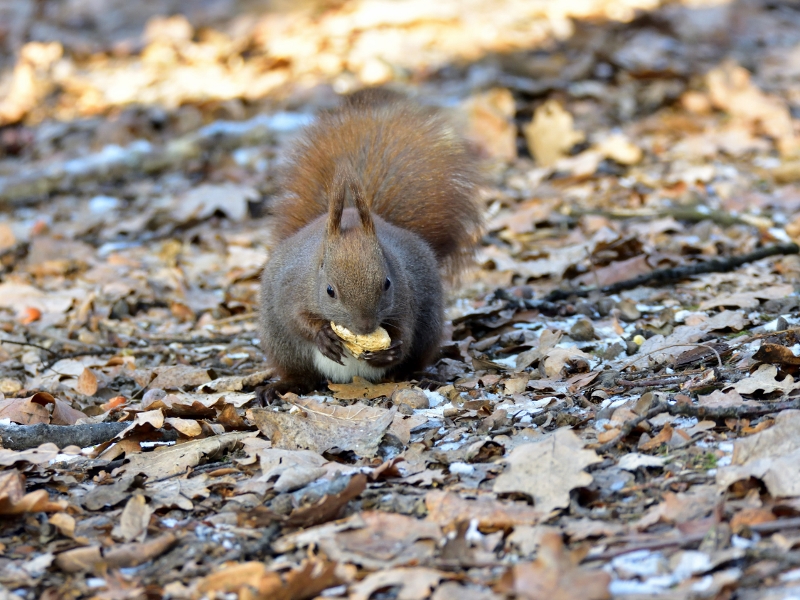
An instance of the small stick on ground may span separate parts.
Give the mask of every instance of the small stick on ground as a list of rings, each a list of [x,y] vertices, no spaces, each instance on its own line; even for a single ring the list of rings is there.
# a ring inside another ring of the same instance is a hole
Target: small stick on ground
[[[666,411],[669,407],[665,403],[657,402],[650,408],[646,414],[640,416],[625,422],[621,428],[619,433],[611,440],[596,447],[594,449],[599,455],[609,451],[628,436],[638,425],[644,421],[652,418]]]
[[[637,387],[660,387],[669,386],[682,383],[690,378],[692,375],[684,374],[679,375],[672,375],[664,377],[659,377],[637,380],[632,380],[618,379],[617,383],[624,387],[636,388]]]
[[[693,348],[702,348],[710,350],[716,356],[718,363],[718,367],[722,368],[723,365],[720,353],[714,348],[706,343],[690,343],[686,343],[665,345],[658,348],[647,353],[639,354],[634,354],[635,358],[619,368],[620,372],[624,370],[638,362],[642,359],[659,353],[671,348],[680,348],[684,347]]]
[[[800,398],[791,401],[777,402],[764,402],[757,405],[745,405],[718,407],[711,407],[699,405],[682,403],[672,405],[661,402],[655,403],[645,414],[625,422],[618,433],[612,440],[593,448],[599,454],[607,452],[621,442],[642,422],[665,412],[673,416],[689,416],[701,419],[719,419],[753,417],[793,409],[800,409]]]
[[[609,295],[646,285],[662,285],[683,280],[695,275],[718,272],[726,272],[734,270],[742,265],[776,255],[787,255],[800,253],[800,248],[797,244],[789,243],[765,247],[748,254],[666,269],[659,269],[643,275],[599,288],[575,290],[555,290],[549,293],[542,301],[547,302],[554,302],[572,297],[586,297],[597,291],[604,295]]]
[[[22,346],[31,347],[44,351],[52,355],[57,355],[57,352],[54,351],[41,345],[36,344],[28,342],[23,342],[0,338],[0,343],[4,343]]]
[[[9,426],[0,426],[0,441],[4,448],[18,451],[37,447],[47,442],[52,442],[62,449],[68,446],[72,445],[84,448],[106,442],[112,439],[121,431],[130,426],[130,422],[114,422],[112,423],[94,423],[64,426],[44,424]]]

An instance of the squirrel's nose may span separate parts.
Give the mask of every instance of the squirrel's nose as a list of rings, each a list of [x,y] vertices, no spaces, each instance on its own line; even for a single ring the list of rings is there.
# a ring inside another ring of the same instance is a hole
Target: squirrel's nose
[[[366,335],[372,333],[377,329],[378,325],[376,318],[373,316],[367,315],[363,315],[355,319],[353,331],[359,335]]]

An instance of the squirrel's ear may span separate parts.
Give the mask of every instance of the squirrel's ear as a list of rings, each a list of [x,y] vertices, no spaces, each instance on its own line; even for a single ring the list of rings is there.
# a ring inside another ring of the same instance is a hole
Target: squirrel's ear
[[[375,233],[374,225],[363,188],[359,181],[352,176],[349,181],[349,185],[355,206],[359,214],[360,220],[365,233],[372,235]]]
[[[328,198],[329,208],[327,226],[327,232],[328,236],[335,236],[339,235],[341,227],[341,221],[346,197],[347,187],[347,178],[344,170],[340,168],[337,170],[328,190]]]

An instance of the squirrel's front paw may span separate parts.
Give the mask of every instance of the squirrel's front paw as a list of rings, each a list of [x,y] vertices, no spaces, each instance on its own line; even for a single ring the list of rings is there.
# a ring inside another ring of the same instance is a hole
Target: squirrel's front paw
[[[315,338],[315,342],[318,349],[324,356],[337,363],[343,366],[342,358],[343,354],[343,350],[341,338],[334,332],[329,323],[325,323],[316,334]]]
[[[390,347],[384,350],[374,351],[366,351],[361,354],[360,358],[372,366],[377,367],[388,367],[393,365],[400,361],[401,357],[401,352],[402,340],[399,339],[394,341]]]

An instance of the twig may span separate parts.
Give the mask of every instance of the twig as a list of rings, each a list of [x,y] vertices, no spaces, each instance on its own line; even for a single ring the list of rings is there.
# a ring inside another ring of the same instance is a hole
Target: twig
[[[635,380],[631,381],[618,378],[617,383],[625,387],[656,387],[665,386],[682,383],[692,375],[684,374],[679,375],[671,375],[666,377]]]
[[[599,210],[595,209],[585,210],[573,208],[570,212],[570,216],[576,219],[586,215],[599,215],[611,219],[649,218],[650,219],[670,217],[680,221],[700,222],[709,220],[724,227],[740,224],[749,224],[744,220],[728,211],[718,210],[708,210],[706,206],[690,205],[688,206],[678,206],[660,210],[638,208],[634,209],[619,208],[611,210]]]
[[[586,446],[593,449],[599,454],[607,452],[613,448],[632,432],[641,422],[653,418],[659,414],[666,412],[673,416],[688,416],[703,419],[720,419],[759,416],[785,410],[800,409],[800,398],[783,402],[761,403],[756,405],[741,405],[721,407],[710,407],[685,403],[671,404],[660,402],[655,403],[645,414],[625,422],[616,436],[611,440],[596,447]]]
[[[749,526],[749,530],[759,533],[772,533],[780,531],[785,531],[789,529],[793,529],[800,528],[800,517],[792,517],[794,518],[781,519],[760,523],[756,523]]]
[[[654,536],[647,535],[647,539],[642,539],[643,536],[632,536],[628,535],[615,538],[602,539],[603,544],[609,546],[621,543],[631,543],[631,545],[619,548],[609,549],[600,554],[586,556],[582,562],[589,562],[597,560],[608,560],[620,555],[639,550],[654,550],[667,548],[675,546],[684,547],[700,543],[706,536],[707,532],[684,535],[679,537],[666,539],[660,536],[656,540]],[[795,517],[750,525],[749,529],[754,532],[765,534],[793,529],[800,528],[800,518]],[[776,552],[785,552],[780,549]]]
[[[756,547],[745,550],[745,554],[748,559],[763,564],[766,568],[744,574],[738,581],[739,588],[755,588],[762,589],[765,581],[800,564],[800,552],[776,548],[762,548]]]
[[[45,369],[51,368],[57,361],[88,356],[101,356],[120,353],[124,351],[127,355],[138,356],[156,354],[163,352],[164,348],[172,344],[181,344],[186,346],[208,344],[229,344],[234,341],[241,340],[243,345],[252,345],[252,342],[241,336],[225,336],[218,338],[203,338],[191,339],[169,338],[159,339],[155,338],[143,340],[154,344],[143,348],[123,348],[113,347],[72,352],[61,354],[50,351],[54,356],[45,365]]]
[[[716,349],[706,343],[693,343],[689,342],[685,343],[664,345],[647,353],[641,354],[636,354],[634,359],[628,362],[619,369],[620,372],[635,364],[643,358],[659,353],[668,348],[676,348],[687,347],[692,348],[701,347],[711,350],[715,355],[718,361],[718,365],[721,369],[723,365],[721,360],[721,356]]]
[[[83,448],[96,445],[110,440],[131,424],[127,422],[114,422],[112,423],[94,423],[64,426],[44,424],[9,426],[0,426],[0,440],[5,448],[13,450],[23,450],[36,447],[47,442],[55,443],[60,449],[72,445]]]
[[[109,348],[108,349],[86,350],[67,353],[53,353],[53,357],[44,364],[44,370],[51,369],[53,365],[62,360],[90,356],[102,356],[110,354],[115,354],[119,349]]]
[[[674,416],[689,416],[704,419],[717,419],[750,417],[763,415],[786,410],[800,409],[800,398],[791,401],[777,402],[764,402],[757,405],[743,405],[723,407],[712,407],[690,404],[683,404],[667,405],[667,412]]]
[[[220,325],[229,324],[241,321],[245,321],[251,319],[256,319],[259,313],[252,311],[218,319],[212,322],[211,325],[217,326]]]
[[[162,345],[179,344],[191,345],[212,344],[226,344],[240,340],[251,346],[251,338],[241,334],[235,335],[221,336],[214,338],[191,338],[187,339],[183,338],[142,338],[145,342]]]
[[[765,247],[748,254],[724,259],[713,260],[696,264],[658,270],[600,288],[596,288],[576,290],[554,290],[544,297],[543,302],[553,302],[567,299],[571,297],[586,297],[597,291],[604,295],[608,295],[650,284],[662,284],[672,283],[683,280],[695,275],[718,272],[726,272],[731,271],[747,263],[757,261],[770,256],[796,254],[800,253],[800,247],[795,243],[774,245]]]
[[[641,423],[646,420],[653,418],[659,414],[665,412],[668,407],[665,403],[657,402],[650,408],[646,414],[640,416],[625,422],[621,428],[619,433],[611,440],[593,449],[599,454],[603,454],[613,448],[624,439]]]
[[[37,344],[26,342],[22,342],[11,340],[4,338],[0,338],[0,343],[5,343],[22,346],[26,346],[36,348],[47,352],[52,355],[57,355],[57,352],[43,346]]]
[[[677,538],[662,538],[633,545],[607,550],[599,554],[593,555],[589,554],[583,560],[583,562],[590,562],[598,560],[609,560],[621,555],[640,550],[658,550],[676,546],[684,548],[688,546],[692,546],[703,541],[707,532],[683,535]],[[603,540],[605,544],[612,544],[615,540]]]
[[[592,258],[591,254],[587,246],[584,249],[586,257],[589,262],[590,269],[593,277],[594,283],[596,288],[601,288],[599,277],[595,263]]]

